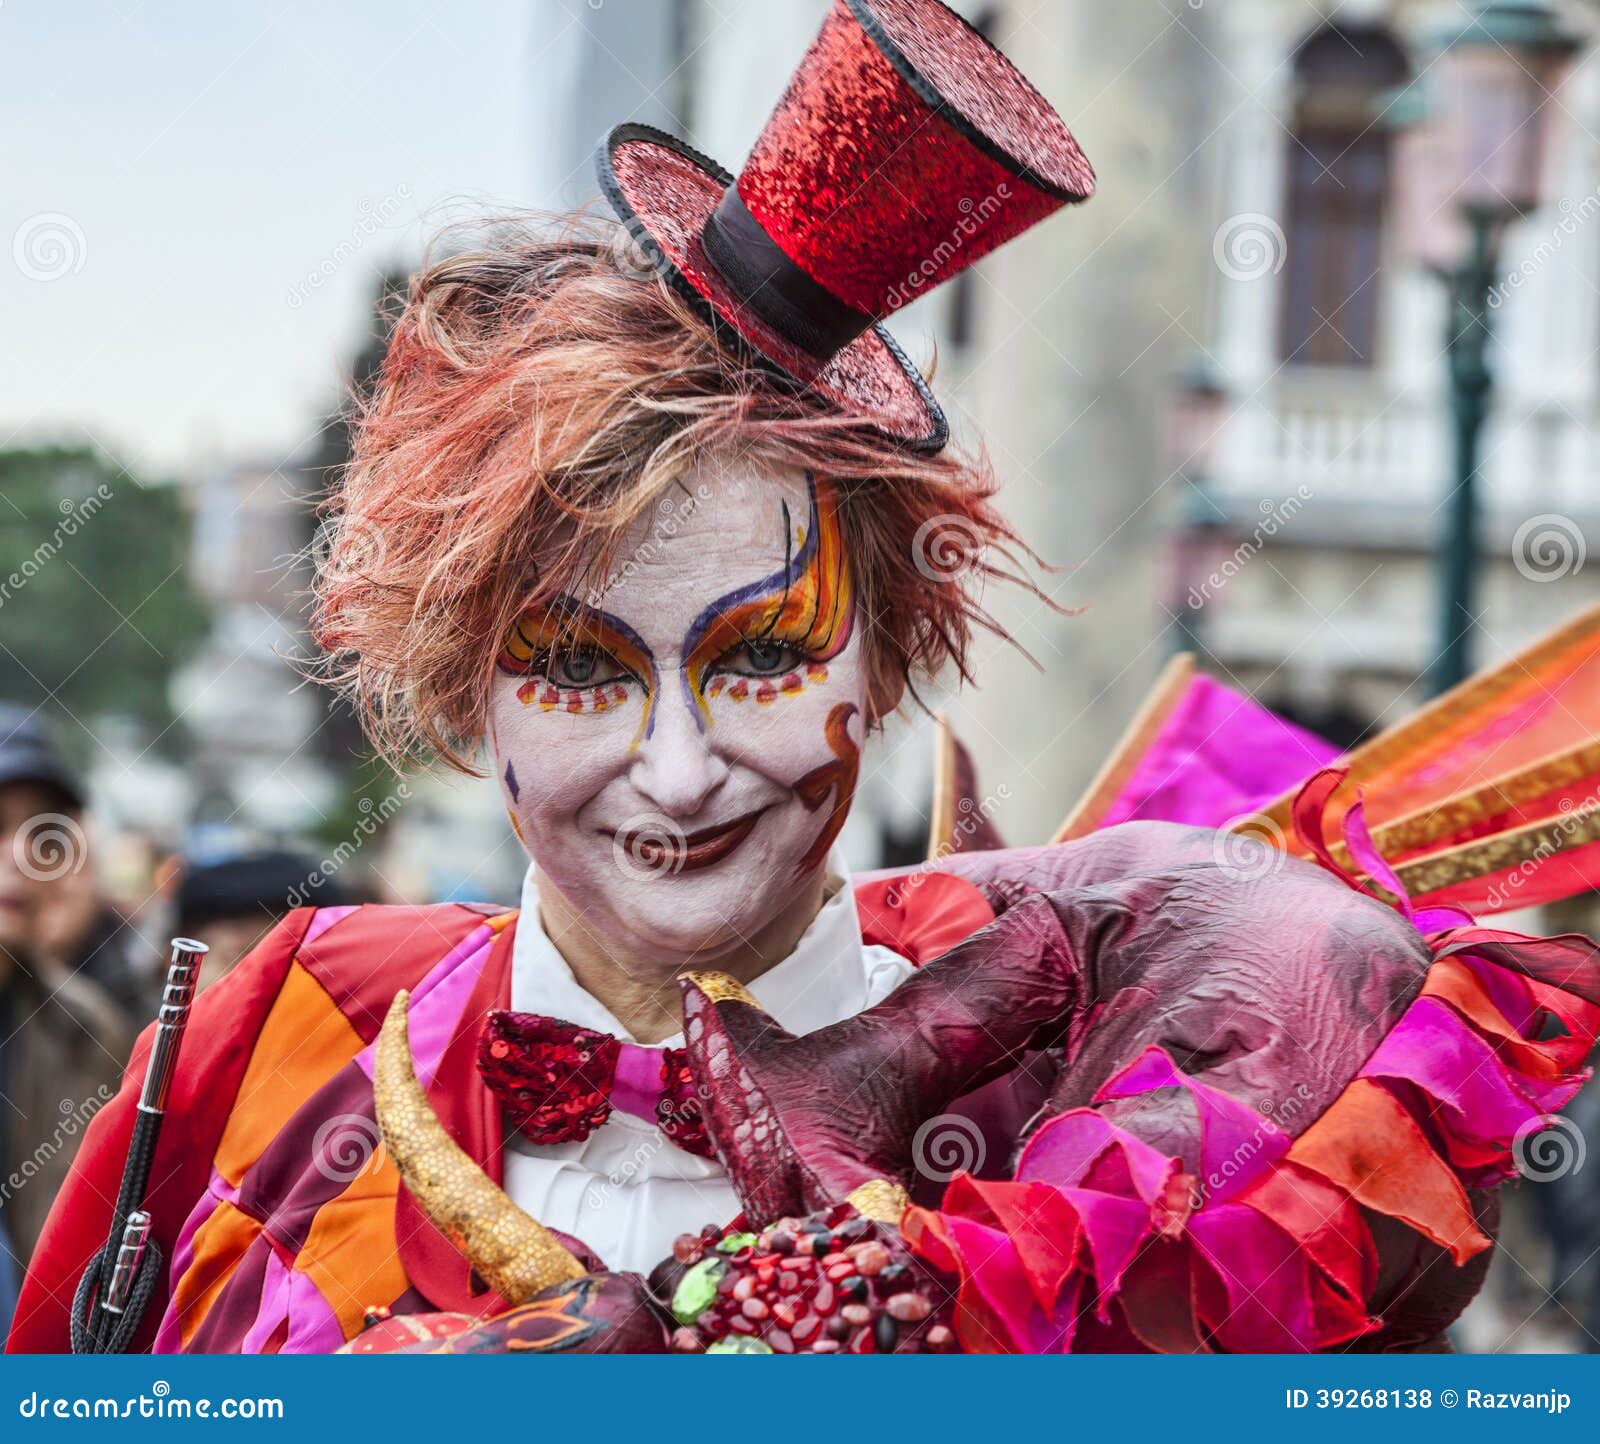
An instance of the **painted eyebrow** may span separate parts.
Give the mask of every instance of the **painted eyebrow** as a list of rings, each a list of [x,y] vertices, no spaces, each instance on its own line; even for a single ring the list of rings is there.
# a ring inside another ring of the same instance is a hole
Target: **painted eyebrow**
[[[635,647],[648,666],[646,709],[634,742],[653,734],[660,688],[658,663],[651,648],[631,627],[613,614],[561,592],[544,604],[548,611],[565,619],[591,623],[612,631],[631,647]],[[516,625],[520,632],[521,622],[520,617]]]
[[[551,598],[545,605],[547,610],[565,619],[596,623],[612,630],[640,652],[650,663],[653,671],[656,665],[654,654],[642,637],[617,616],[562,592]]]
[[[808,513],[807,534],[798,553],[792,552],[792,520],[787,501],[780,502],[784,521],[785,561],[780,571],[724,594],[709,604],[692,623],[682,645],[682,655],[689,657],[708,629],[728,611],[746,602],[778,592],[779,602],[768,628],[769,633],[782,611],[782,602],[799,576],[803,575],[818,547],[820,527],[814,474],[807,470]]]
[[[548,612],[565,620],[592,623],[612,631],[630,646],[636,649],[649,666],[650,674],[648,681],[652,694],[658,690],[659,672],[657,661],[652,650],[640,635],[617,616],[562,592],[542,604]],[[520,616],[514,624],[525,644],[532,645],[523,630]]]

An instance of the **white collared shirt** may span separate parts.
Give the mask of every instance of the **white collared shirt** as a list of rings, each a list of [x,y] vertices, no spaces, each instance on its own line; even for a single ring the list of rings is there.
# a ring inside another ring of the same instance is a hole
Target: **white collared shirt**
[[[618,1111],[583,1142],[535,1146],[511,1130],[505,1136],[504,1185],[512,1200],[537,1220],[583,1241],[613,1270],[647,1272],[668,1253],[676,1235],[730,1222],[741,1208],[719,1162],[682,1151],[650,1123]],[[911,963],[885,947],[863,945],[854,897],[841,858],[833,856],[826,901],[791,953],[749,985],[750,990],[770,1016],[790,1032],[802,1035],[854,1015],[884,999],[913,971]],[[545,1015],[635,1041],[606,1007],[580,985],[542,927],[534,871],[530,868],[524,883],[512,958],[511,1009]],[[682,1046],[681,1034],[658,1046]]]

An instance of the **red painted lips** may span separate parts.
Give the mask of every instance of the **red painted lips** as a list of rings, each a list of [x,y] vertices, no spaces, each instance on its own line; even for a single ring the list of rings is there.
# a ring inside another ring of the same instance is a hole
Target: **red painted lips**
[[[730,822],[682,835],[663,828],[633,828],[616,836],[628,856],[649,870],[670,873],[694,871],[713,866],[743,844],[765,809],[758,809]]]

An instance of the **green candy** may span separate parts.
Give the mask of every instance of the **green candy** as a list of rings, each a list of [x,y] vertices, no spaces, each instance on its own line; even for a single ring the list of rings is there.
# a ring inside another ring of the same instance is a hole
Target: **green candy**
[[[716,1300],[718,1284],[726,1267],[725,1261],[715,1257],[708,1257],[695,1264],[682,1278],[672,1297],[671,1310],[676,1322],[689,1326]]]
[[[715,1245],[716,1251],[729,1254],[733,1254],[746,1247],[754,1247],[758,1241],[758,1236],[750,1232],[746,1232],[727,1235]]]
[[[765,1342],[755,1337],[733,1334],[710,1343],[704,1351],[708,1354],[770,1354],[774,1352]]]

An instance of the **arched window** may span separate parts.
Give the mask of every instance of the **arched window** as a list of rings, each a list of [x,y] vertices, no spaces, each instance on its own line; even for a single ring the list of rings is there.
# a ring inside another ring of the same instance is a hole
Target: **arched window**
[[[1279,353],[1286,362],[1315,365],[1366,366],[1372,363],[1378,323],[1380,247],[1389,177],[1390,132],[1382,117],[1389,92],[1407,83],[1410,68],[1398,46],[1384,29],[1327,25],[1308,38],[1295,54],[1295,106],[1287,172],[1286,264],[1284,272]]]

